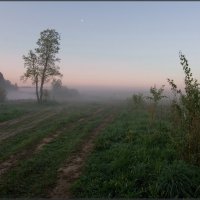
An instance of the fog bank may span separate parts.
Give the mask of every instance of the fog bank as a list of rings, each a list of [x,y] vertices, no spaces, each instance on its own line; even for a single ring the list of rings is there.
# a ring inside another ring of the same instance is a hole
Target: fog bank
[[[149,96],[149,88],[116,88],[96,87],[76,87],[78,88],[74,88],[81,94],[77,97],[62,99],[62,101],[74,100],[81,101],[92,101],[121,100],[125,100],[128,98],[132,97],[133,94],[141,93],[145,96]],[[35,92],[35,88],[33,87],[19,87],[19,89],[15,91],[8,91],[7,94],[7,99],[10,100],[28,100],[28,99],[32,100],[36,100]],[[165,95],[170,95],[169,91],[165,90]],[[55,97],[55,100],[60,100]],[[51,89],[49,88],[45,88],[49,90]],[[49,98],[52,99],[52,97]]]

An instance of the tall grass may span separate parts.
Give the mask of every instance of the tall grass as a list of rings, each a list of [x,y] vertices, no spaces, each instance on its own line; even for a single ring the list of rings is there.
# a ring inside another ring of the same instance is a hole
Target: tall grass
[[[156,119],[153,129],[149,132],[147,132],[148,126],[148,116],[145,108],[138,111],[127,109],[121,112],[113,123],[110,124],[96,142],[96,146],[95,150],[89,158],[86,164],[84,172],[78,181],[71,188],[75,198],[85,198],[89,197],[96,198],[167,198],[200,197],[200,169],[179,159],[176,151],[170,137],[170,127],[167,121],[160,126],[158,121]]]

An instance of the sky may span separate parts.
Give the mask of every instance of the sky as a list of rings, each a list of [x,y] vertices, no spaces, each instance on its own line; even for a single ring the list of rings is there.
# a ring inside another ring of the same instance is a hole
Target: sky
[[[112,1],[108,2],[102,1],[97,2],[85,1],[36,2],[6,2],[0,2],[0,70],[6,78],[19,85],[30,85],[30,82],[24,83],[20,81],[20,77],[25,71],[24,64],[22,56],[27,54],[29,50],[37,47],[36,43],[40,36],[40,32],[48,28],[52,28],[61,34],[60,49],[58,56],[61,60],[60,65],[60,70],[63,75],[63,84],[69,87],[101,87],[130,88],[134,87],[145,88],[155,85],[160,86],[163,84],[167,85],[166,78],[173,78],[178,85],[183,83],[184,74],[180,65],[179,54],[180,49],[186,56],[195,78],[200,79],[200,28],[199,24],[200,16],[200,2],[160,2],[154,1],[150,2],[126,1]]]

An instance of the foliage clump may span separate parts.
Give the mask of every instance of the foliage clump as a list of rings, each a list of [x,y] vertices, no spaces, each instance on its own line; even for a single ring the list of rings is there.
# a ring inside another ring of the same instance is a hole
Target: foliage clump
[[[144,97],[142,93],[137,93],[139,94],[133,94],[132,98],[133,102],[135,108],[139,108],[143,106],[145,102],[144,101]]]
[[[146,98],[152,100],[155,106],[157,106],[160,100],[166,97],[166,96],[163,95],[164,89],[165,86],[163,85],[162,84],[161,88],[157,88],[155,84],[153,88],[152,86],[150,89],[150,94],[153,96],[149,96]]]
[[[194,79],[186,57],[180,51],[180,55],[179,55],[182,67],[185,75],[184,82],[185,85],[184,92],[177,88],[177,86],[172,79],[168,79],[168,81],[174,94],[174,98],[172,102],[172,110],[174,114],[174,118],[176,118],[176,126],[182,133],[182,145],[178,145],[181,146],[182,155],[184,159],[194,164],[200,165],[200,90],[198,80]]]
[[[153,85],[155,86],[150,88],[150,92],[151,96],[147,96],[146,98],[150,100],[152,102],[154,102],[148,106],[148,110],[150,117],[150,124],[154,121],[156,116],[158,105],[158,104],[163,98],[167,98],[165,97],[167,96],[163,95],[164,91],[164,87],[166,86],[163,85],[159,88],[156,87],[156,85]]]

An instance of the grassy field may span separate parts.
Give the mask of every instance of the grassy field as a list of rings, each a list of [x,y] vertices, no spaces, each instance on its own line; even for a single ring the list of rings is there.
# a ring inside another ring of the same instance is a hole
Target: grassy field
[[[200,175],[200,168],[187,164],[180,159],[170,138],[170,124],[165,120],[160,119],[154,122],[153,126],[149,124],[149,118],[147,112],[144,110],[131,110],[127,109],[123,109],[114,122],[107,127],[96,142],[95,150],[88,159],[85,169],[79,180],[75,182],[71,188],[75,197],[93,197],[98,198],[102,197],[109,198],[146,198],[144,197],[159,198],[186,197],[195,197],[199,196]]]
[[[39,106],[32,102],[14,102],[6,104],[2,104],[0,114],[0,197],[21,197],[25,198],[34,197],[74,197],[121,198],[146,197],[161,198],[184,197],[200,197],[200,168],[187,163],[181,159],[173,140],[172,134],[172,126],[169,119],[167,108],[162,108],[162,112],[158,112],[157,118],[152,121],[147,108],[135,108],[128,104],[124,103],[81,103],[55,104],[51,103]]]

